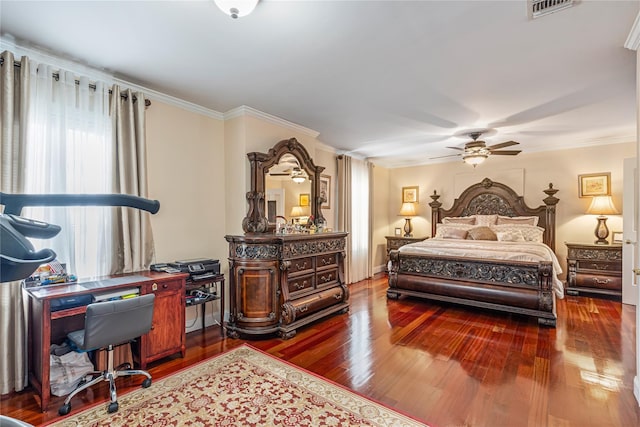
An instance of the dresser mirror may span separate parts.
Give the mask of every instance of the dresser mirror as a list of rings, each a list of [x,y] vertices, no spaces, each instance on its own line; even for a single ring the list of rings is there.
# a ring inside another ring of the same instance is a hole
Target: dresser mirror
[[[279,142],[266,153],[253,152],[247,154],[251,168],[251,189],[247,194],[248,212],[242,223],[244,233],[265,233],[275,231],[277,218],[289,221],[294,220],[307,222],[311,219],[314,223],[324,222],[321,207],[322,201],[319,197],[320,174],[325,168],[320,166],[316,166],[306,150],[294,137]]]

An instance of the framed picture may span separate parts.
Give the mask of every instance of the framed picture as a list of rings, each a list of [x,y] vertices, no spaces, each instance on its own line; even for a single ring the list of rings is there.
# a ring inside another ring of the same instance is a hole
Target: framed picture
[[[411,186],[407,187],[403,187],[402,190],[402,203],[416,203],[420,200],[418,200],[418,195],[419,187],[417,186]]]
[[[623,241],[623,232],[615,231],[613,232],[612,233],[612,243],[617,243],[621,244]]]
[[[401,236],[402,232],[402,231],[400,227],[396,227],[395,230],[395,236]]]
[[[310,194],[308,193],[301,193],[299,196],[299,206],[304,207],[305,207],[309,206],[310,198]]]
[[[331,203],[331,177],[328,175],[320,175],[320,192],[319,196],[325,200],[321,206],[321,208],[326,209],[330,209]]]
[[[610,171],[605,173],[585,174],[578,176],[579,180],[579,198],[598,196],[603,196],[610,195]]]

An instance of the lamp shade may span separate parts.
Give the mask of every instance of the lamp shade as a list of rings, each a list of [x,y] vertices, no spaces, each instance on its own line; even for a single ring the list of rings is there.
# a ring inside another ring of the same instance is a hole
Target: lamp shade
[[[255,8],[259,0],[214,0],[215,4],[225,13],[235,19],[239,17],[245,16],[251,13]]]
[[[487,154],[479,153],[473,153],[475,154],[471,154],[463,156],[463,161],[468,164],[475,166],[482,163],[486,160],[488,156]]]
[[[619,213],[613,203],[611,196],[594,196],[591,203],[586,213],[588,214],[603,215],[614,215]]]
[[[401,216],[408,217],[417,215],[415,207],[415,203],[403,203],[399,214]]]
[[[293,217],[299,217],[304,215],[303,210],[301,206],[293,206],[290,216]]]

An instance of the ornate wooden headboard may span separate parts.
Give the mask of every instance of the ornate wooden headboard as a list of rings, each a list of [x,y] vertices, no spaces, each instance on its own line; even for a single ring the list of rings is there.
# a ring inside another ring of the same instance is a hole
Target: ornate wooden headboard
[[[473,214],[483,215],[496,214],[504,216],[539,216],[538,226],[544,228],[543,242],[555,251],[555,230],[556,226],[555,215],[555,206],[560,200],[554,196],[557,191],[550,182],[547,189],[543,190],[547,197],[543,199],[544,204],[536,208],[531,208],[526,205],[522,196],[518,196],[514,190],[503,184],[485,178],[480,182],[469,187],[461,193],[460,197],[454,200],[453,206],[447,210],[442,208],[442,204],[437,199],[441,196],[436,193],[430,196],[433,200],[429,204],[432,209],[432,237],[436,232],[436,224],[441,222],[442,218],[475,215]]]

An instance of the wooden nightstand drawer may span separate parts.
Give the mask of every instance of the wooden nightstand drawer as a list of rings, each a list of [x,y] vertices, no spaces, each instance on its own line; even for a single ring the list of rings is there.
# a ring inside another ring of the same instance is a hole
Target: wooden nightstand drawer
[[[593,271],[597,272],[600,271],[621,272],[621,263],[617,262],[594,261],[592,260],[576,260],[576,267],[578,272],[589,271]]]
[[[300,273],[307,273],[312,272],[314,268],[313,261],[313,257],[307,257],[305,258],[293,259],[289,268],[289,275],[297,275]]]
[[[288,284],[289,292],[293,294],[306,290],[313,289],[314,287],[314,280],[315,276],[312,274],[307,275],[295,278],[289,278]]]
[[[602,289],[614,290],[621,291],[622,287],[622,278],[614,276],[601,275],[577,274],[575,282],[576,287],[584,287]]]

